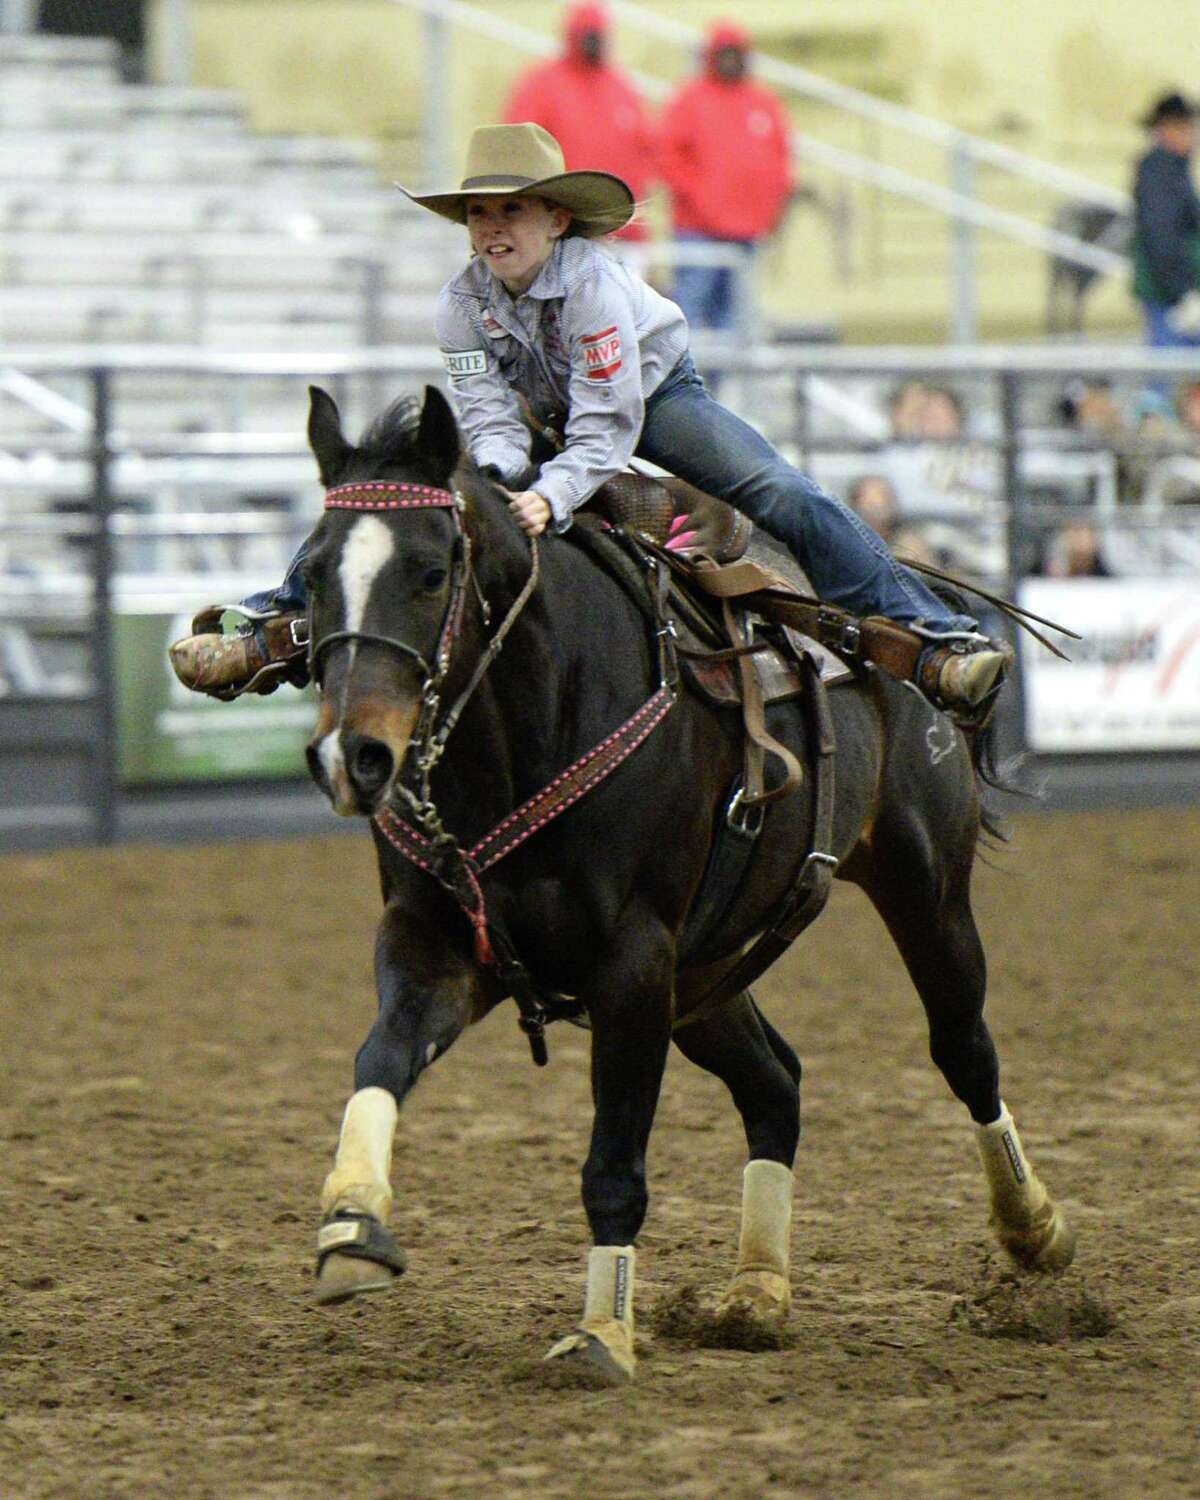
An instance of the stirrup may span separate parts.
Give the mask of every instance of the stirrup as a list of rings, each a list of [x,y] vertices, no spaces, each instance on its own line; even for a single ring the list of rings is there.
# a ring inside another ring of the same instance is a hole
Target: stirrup
[[[922,658],[916,677],[916,684],[934,705],[950,714],[963,728],[981,729],[991,716],[998,695],[1014,662],[1014,653],[1007,643],[995,643],[980,637],[963,634],[927,651]]]

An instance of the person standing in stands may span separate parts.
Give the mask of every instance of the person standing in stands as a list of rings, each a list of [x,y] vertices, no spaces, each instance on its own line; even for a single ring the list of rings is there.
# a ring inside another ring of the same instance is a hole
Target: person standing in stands
[[[561,145],[568,170],[600,170],[625,180],[639,203],[645,198],[656,171],[657,145],[649,114],[634,84],[609,61],[612,29],[609,14],[601,3],[580,3],[567,8],[564,19],[563,54],[552,62],[535,65],[518,79],[505,108],[504,123],[533,122],[548,131]],[[636,248],[650,238],[647,227],[640,214],[613,237],[615,249],[626,259],[632,258],[636,269],[643,270]]]
[[[1147,344],[1152,347],[1182,347],[1200,345],[1200,204],[1190,176],[1190,159],[1196,143],[1196,108],[1178,92],[1161,97],[1143,123],[1153,133],[1154,143],[1137,164],[1134,186],[1135,245],[1133,290],[1144,310]]]
[[[662,175],[671,193],[674,234],[678,243],[733,247],[743,253],[747,271],[755,247],[779,227],[794,189],[790,121],[778,98],[749,76],[750,40],[745,28],[731,21],[717,21],[709,30],[701,74],[681,87],[667,105],[662,122]],[[680,264],[672,294],[693,328],[730,330],[736,324],[736,269],[727,265]]]

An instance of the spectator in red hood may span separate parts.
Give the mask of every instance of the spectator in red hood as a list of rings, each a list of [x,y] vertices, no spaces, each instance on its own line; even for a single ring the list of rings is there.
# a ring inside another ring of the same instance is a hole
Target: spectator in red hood
[[[504,112],[504,123],[536,122],[560,142],[568,170],[603,170],[624,179],[639,202],[644,199],[656,169],[656,144],[649,117],[640,95],[625,75],[608,61],[611,33],[611,20],[603,4],[585,3],[571,6],[565,14],[563,56],[552,62],[534,66],[518,80]],[[636,218],[616,236],[625,241],[645,241],[649,235],[645,225]]]
[[[680,88],[668,104],[662,123],[662,174],[671,193],[675,238],[683,244],[718,244],[741,249],[748,264],[755,245],[779,226],[794,188],[790,142],[791,124],[778,98],[748,76],[749,35],[734,22],[719,21],[710,28],[702,74]],[[735,271],[728,266],[680,265],[673,293],[692,326],[726,330],[734,324]]]

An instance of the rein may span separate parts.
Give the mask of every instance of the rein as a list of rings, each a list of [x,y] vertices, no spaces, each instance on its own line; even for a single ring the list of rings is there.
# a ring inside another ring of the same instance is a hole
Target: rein
[[[432,666],[407,641],[357,630],[332,632],[309,648],[312,675],[329,649],[356,642],[384,646],[413,660],[423,676],[421,712],[406,756],[416,774],[416,790],[398,780],[395,791],[408,817],[388,805],[373,816],[376,828],[410,863],[432,876],[454,897],[473,928],[475,958],[481,967],[493,970],[517,1004],[535,1064],[542,1067],[548,1059],[543,1029],[554,1019],[578,1019],[582,1012],[580,1002],[547,996],[539,991],[500,924],[489,916],[479,876],[607,779],[646,739],[674,706],[677,694],[673,639],[664,614],[667,577],[655,561],[657,637],[660,680],[655,692],[624,723],[507,816],[468,851],[446,827],[431,795],[430,778],[462,713],[503,646],[504,641],[541,580],[538,540],[532,539],[529,577],[477,662],[464,689],[443,714],[440,697],[461,627],[468,587],[474,586],[486,626],[491,613],[473,573],[471,541],[462,521],[466,503],[458,492],[400,482],[374,482],[334,487],[326,492],[325,509],[371,512],[432,508],[450,510],[457,538],[454,578]]]

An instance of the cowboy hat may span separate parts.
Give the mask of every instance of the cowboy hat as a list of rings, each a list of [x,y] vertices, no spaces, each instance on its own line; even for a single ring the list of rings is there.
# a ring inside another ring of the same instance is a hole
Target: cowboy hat
[[[490,195],[505,196],[536,195],[568,210],[575,220],[575,232],[588,237],[613,233],[631,220],[636,206],[631,189],[617,176],[599,171],[566,171],[562,150],[555,138],[539,125],[528,123],[484,126],[474,129],[469,142],[463,178],[457,190],[428,194],[413,193],[397,183],[408,198],[422,207],[463,225],[466,221],[466,205],[468,197]]]
[[[1180,93],[1173,92],[1164,95],[1158,99],[1149,113],[1140,122],[1145,128],[1152,128],[1165,121],[1172,120],[1190,120],[1196,117],[1196,107]]]

